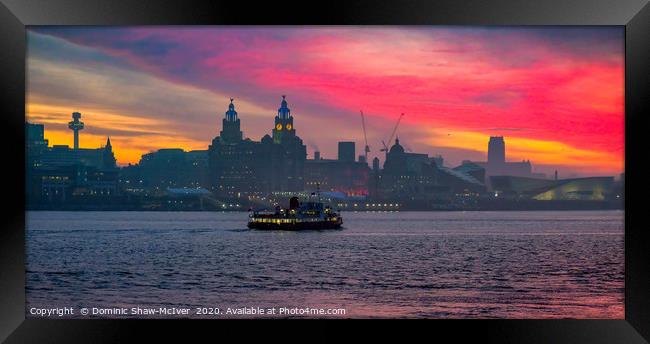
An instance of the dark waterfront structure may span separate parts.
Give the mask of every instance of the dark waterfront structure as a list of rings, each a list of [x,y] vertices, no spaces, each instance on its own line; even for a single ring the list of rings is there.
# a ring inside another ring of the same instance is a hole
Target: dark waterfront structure
[[[344,162],[354,162],[355,160],[355,142],[338,142],[338,160]]]
[[[483,180],[478,178],[482,172],[480,168],[477,172],[451,169],[444,167],[440,157],[430,158],[427,154],[407,153],[400,144],[399,138],[397,138],[394,145],[389,149],[383,170],[379,171],[378,168],[373,168],[373,177],[375,185],[371,189],[371,195],[373,199],[384,200],[414,201],[419,200],[448,200],[455,197],[477,196],[487,190]]]
[[[44,137],[44,126],[39,124],[25,123],[26,135],[26,195],[28,204],[46,208],[52,205],[67,203],[104,203],[109,201],[120,194],[118,183],[119,173],[109,137],[104,147],[94,149],[78,148],[79,138],[78,131],[83,129],[83,123],[79,122],[80,113],[73,113],[73,121],[69,123],[74,132],[75,147],[71,148],[66,145],[56,145],[48,148],[48,142]]]
[[[369,180],[371,171],[366,163],[361,161],[359,163],[353,160],[329,159],[323,159],[319,155],[312,160],[306,160],[304,169],[305,187],[307,191],[312,192],[318,190],[340,192],[349,196],[364,196],[368,195]],[[339,157],[342,155],[339,150]]]
[[[492,188],[497,196],[509,198],[520,198],[549,201],[550,200],[570,200],[593,201],[615,200],[621,196],[617,189],[614,181],[614,177],[592,177],[555,180],[531,178],[511,176],[492,176],[491,179]]]
[[[494,165],[496,166],[501,165],[505,165],[506,161],[505,156],[505,145],[504,138],[500,136],[498,137],[492,136],[494,137],[490,137],[488,145],[487,161],[488,165]]]
[[[75,112],[68,126],[74,133],[75,146],[60,145],[48,146],[42,124],[26,123],[26,190],[28,207],[35,209],[133,209],[160,210],[232,210],[273,208],[292,197],[308,198],[318,190],[324,200],[341,209],[354,210],[458,210],[487,209],[491,210],[560,209],[575,207],[582,209],[622,207],[624,174],[619,182],[610,177],[600,177],[565,179],[546,179],[543,175],[533,173],[530,161],[507,162],[505,138],[490,137],[486,162],[463,161],[461,165],[452,168],[445,166],[443,157],[406,151],[398,137],[387,151],[383,169],[377,156],[372,159],[372,168],[368,166],[365,153],[356,161],[355,141],[339,141],[337,159],[323,159],[319,151],[314,151],[314,159],[307,159],[306,146],[297,134],[294,117],[283,95],[270,132],[257,141],[245,137],[233,97],[223,116],[219,133],[205,150],[186,151],[180,148],[167,148],[143,154],[139,163],[118,168],[109,137],[102,148],[79,148],[79,131],[84,128],[80,113]]]
[[[493,136],[489,138],[488,147],[487,162],[472,162],[486,169],[486,176],[498,176],[502,175],[507,176],[536,177],[540,177],[544,178],[545,176],[541,174],[534,174],[532,171],[532,165],[529,159],[519,162],[506,162],[506,154],[505,141],[502,136]]]
[[[267,157],[266,161],[262,160],[262,165],[258,173],[264,178],[266,187],[263,191],[298,192],[304,190],[304,165],[307,155],[306,147],[300,137],[296,135],[296,130],[294,126],[294,120],[284,95],[283,94],[281,105],[275,118],[275,126],[272,131],[272,142],[266,134],[261,141],[261,153],[260,157]]]
[[[26,150],[26,173],[29,174],[32,170],[40,167],[41,163],[41,155],[48,147],[48,140],[45,139],[44,134],[44,124],[34,124],[26,122],[25,124]]]
[[[259,144],[248,139],[243,139],[238,113],[235,110],[234,100],[232,97],[222,122],[222,129],[219,136],[215,137],[208,149],[208,162],[209,188],[218,195],[222,197],[235,197],[242,193],[251,193],[257,191],[261,186],[262,181],[257,178],[257,171],[259,164],[255,159],[255,153],[258,149]]]
[[[203,187],[208,184],[207,171],[207,150],[197,150],[186,152],[184,150],[176,148],[169,149],[161,149],[155,152],[148,153],[143,155],[139,163],[139,179],[144,181],[142,186],[162,190],[169,188],[174,188],[183,187],[194,188]]]
[[[306,147],[296,132],[294,125],[294,120],[284,95],[272,129],[272,136],[266,135],[258,142],[243,138],[243,134],[240,128],[240,122],[232,98],[228,109],[222,122],[222,130],[219,136],[214,139],[208,150],[208,164],[211,183],[211,190],[221,197],[239,197],[255,194],[265,194],[273,192],[299,192],[304,190],[304,165],[306,158]]]

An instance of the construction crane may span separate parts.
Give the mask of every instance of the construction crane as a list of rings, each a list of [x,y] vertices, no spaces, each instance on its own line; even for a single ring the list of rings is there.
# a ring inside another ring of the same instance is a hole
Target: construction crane
[[[395,135],[396,132],[401,120],[404,115],[404,113],[402,113],[399,117],[395,126],[388,141],[390,145],[390,143]],[[389,150],[385,142],[383,140],[382,142],[383,148],[379,151],[385,152],[387,156]]]
[[[368,154],[370,151],[370,150],[367,139],[366,129],[365,122],[365,118],[363,112],[360,110],[363,131],[365,144],[364,153],[366,163],[368,163]]]

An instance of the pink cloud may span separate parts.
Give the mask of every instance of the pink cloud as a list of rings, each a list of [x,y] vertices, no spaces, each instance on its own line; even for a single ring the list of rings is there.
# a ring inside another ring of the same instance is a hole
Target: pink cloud
[[[363,109],[378,130],[387,132],[398,114],[407,113],[400,131],[418,135],[423,127],[478,131],[539,140],[558,141],[579,149],[595,149],[622,157],[624,108],[622,35],[597,29],[577,28],[498,29],[414,28],[361,28],[339,27],[307,28],[199,28],[186,29],[142,28],[71,33],[51,32],[74,42],[94,47],[120,58],[134,68],[174,82],[224,92],[271,109],[277,106],[278,96],[286,93],[300,117],[299,126],[307,127],[325,116],[336,124],[357,123],[358,109]],[[419,150],[432,148],[418,145],[414,137],[412,147]],[[501,131],[497,128],[518,127],[519,131]],[[319,146],[327,146],[317,138],[313,138]]]

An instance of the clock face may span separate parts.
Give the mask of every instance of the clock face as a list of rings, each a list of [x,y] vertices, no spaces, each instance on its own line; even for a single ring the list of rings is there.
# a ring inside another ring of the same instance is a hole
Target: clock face
[[[287,130],[291,130],[292,129],[292,125],[291,124],[287,124],[286,127]]]
[[[282,124],[277,124],[276,127],[277,130],[282,130]]]

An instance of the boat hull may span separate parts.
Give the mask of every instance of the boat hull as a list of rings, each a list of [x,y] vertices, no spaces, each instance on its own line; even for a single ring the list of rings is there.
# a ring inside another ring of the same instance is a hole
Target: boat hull
[[[275,223],[253,222],[248,223],[248,229],[267,230],[282,230],[289,231],[312,230],[317,230],[340,229],[342,226],[342,221],[320,221],[316,222],[290,223]]]

